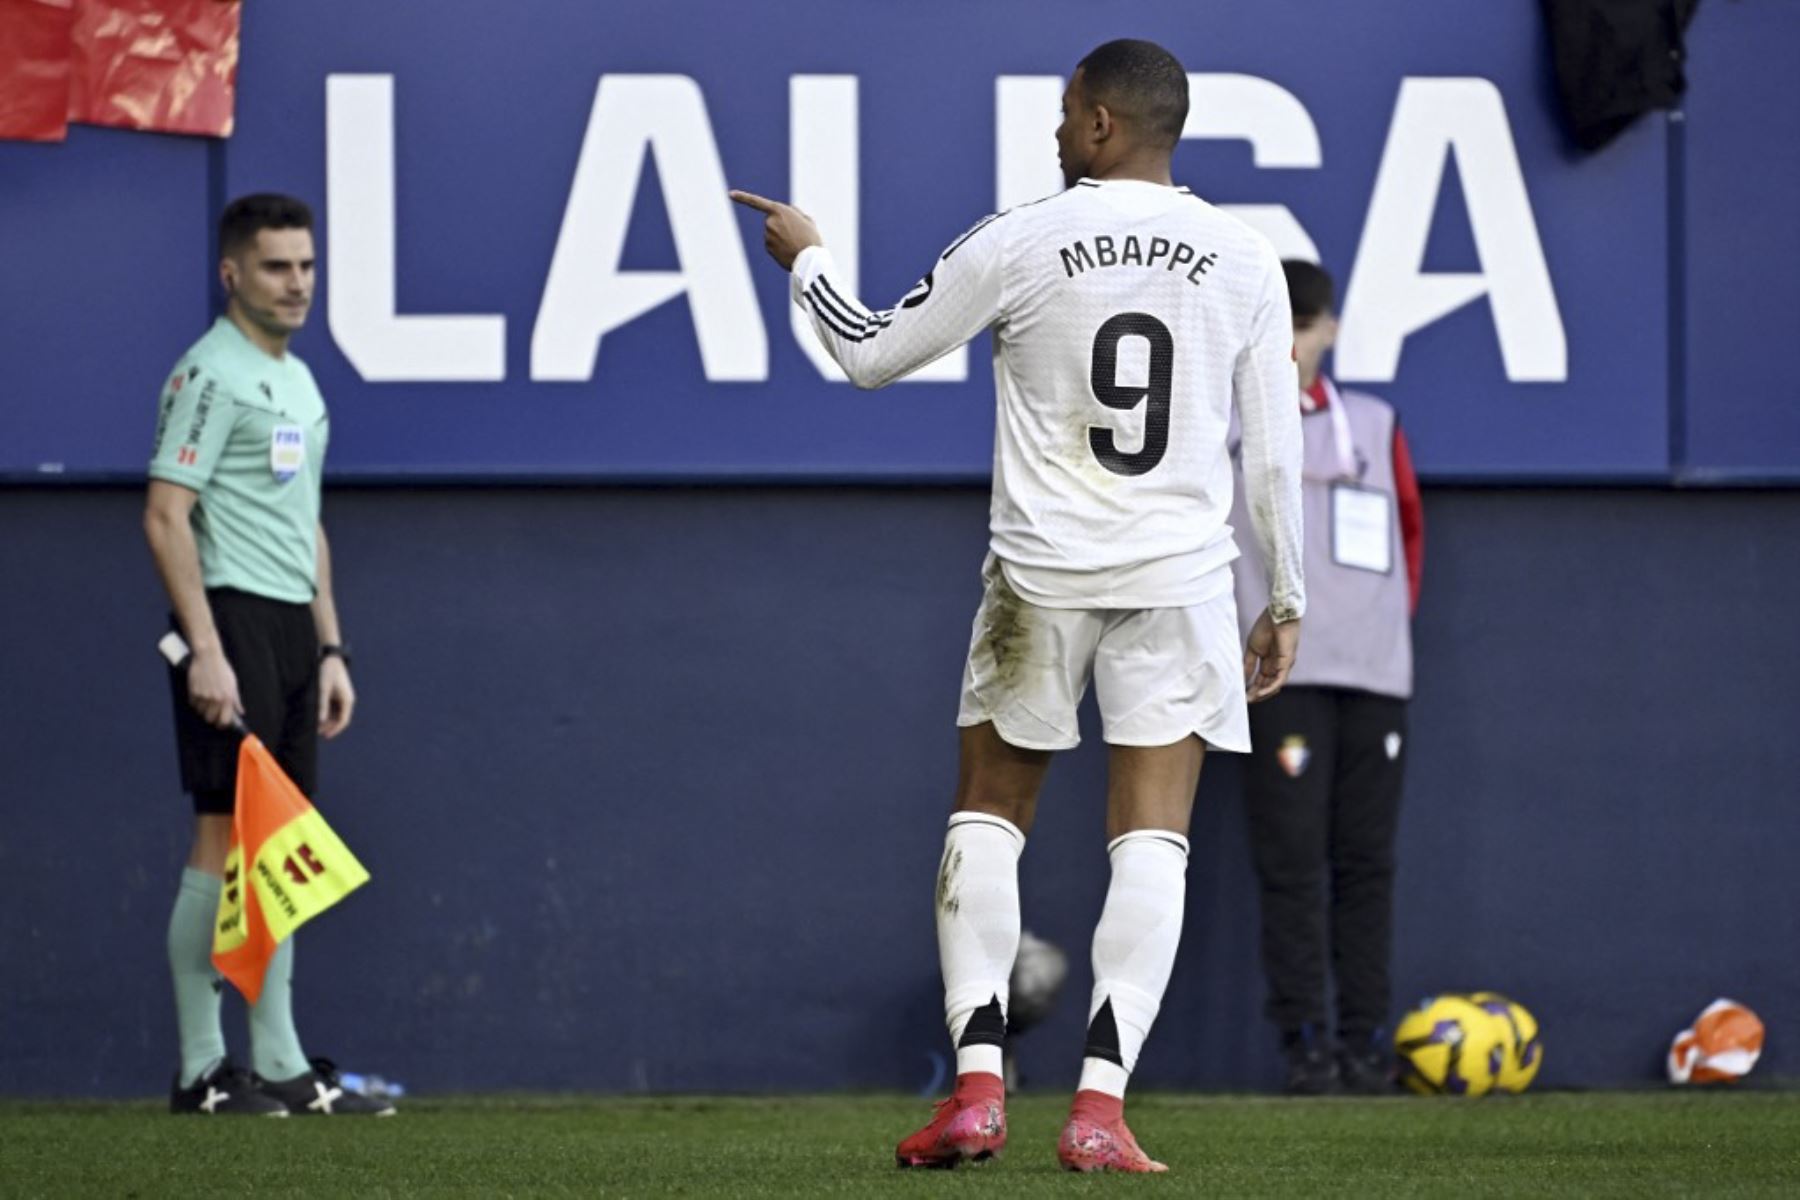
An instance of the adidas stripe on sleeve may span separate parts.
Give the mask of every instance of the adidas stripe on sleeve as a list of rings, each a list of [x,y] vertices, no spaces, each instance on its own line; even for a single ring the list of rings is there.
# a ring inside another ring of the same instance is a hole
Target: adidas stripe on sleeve
[[[922,280],[894,308],[871,312],[841,281],[841,272],[824,246],[809,247],[798,256],[791,271],[792,297],[807,313],[823,345],[857,388],[879,388],[916,370],[971,339],[998,319],[1001,297],[1000,239],[988,228],[995,218],[989,216],[949,246]]]

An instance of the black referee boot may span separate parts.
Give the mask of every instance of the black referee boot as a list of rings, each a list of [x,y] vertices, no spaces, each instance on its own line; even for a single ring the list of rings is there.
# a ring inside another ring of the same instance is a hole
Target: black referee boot
[[[191,1085],[184,1088],[178,1072],[172,1084],[170,1098],[170,1111],[177,1114],[262,1116],[284,1118],[289,1114],[286,1104],[260,1093],[250,1074],[225,1059]]]
[[[1335,1094],[1339,1089],[1338,1065],[1322,1043],[1315,1027],[1307,1026],[1297,1030],[1284,1032],[1282,1036],[1283,1052],[1287,1062],[1287,1076],[1282,1090],[1289,1095],[1314,1096]]]
[[[329,1059],[315,1057],[309,1060],[312,1070],[290,1080],[272,1081],[256,1076],[256,1083],[262,1094],[283,1105],[286,1111],[296,1116],[337,1115],[392,1116],[397,1111],[391,1102],[372,1098],[346,1088],[341,1084],[335,1064]]]
[[[1373,1096],[1393,1094],[1398,1090],[1395,1059],[1378,1033],[1346,1034],[1338,1050],[1338,1074],[1344,1090],[1351,1094]]]

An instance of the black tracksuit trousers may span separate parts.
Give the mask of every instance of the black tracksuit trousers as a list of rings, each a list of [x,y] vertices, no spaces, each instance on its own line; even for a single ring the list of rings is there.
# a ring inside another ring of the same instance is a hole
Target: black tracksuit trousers
[[[1268,991],[1267,1014],[1283,1033],[1327,1028],[1327,948],[1339,1036],[1347,1041],[1367,1036],[1388,1022],[1395,841],[1406,748],[1406,701],[1355,690],[1300,685],[1249,708],[1254,750],[1245,763],[1248,825],[1261,894],[1261,947]]]

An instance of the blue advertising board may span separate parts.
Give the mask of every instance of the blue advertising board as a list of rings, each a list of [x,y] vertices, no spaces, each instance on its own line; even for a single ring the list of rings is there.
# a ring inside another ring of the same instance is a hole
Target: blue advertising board
[[[890,305],[979,216],[1060,187],[1051,138],[1063,79],[1086,49],[1121,34],[1161,40],[1191,71],[1194,109],[1175,163],[1178,180],[1268,232],[1284,253],[1318,258],[1337,276],[1343,322],[1335,373],[1396,403],[1427,477],[1639,479],[1671,470],[1669,135],[1663,117],[1648,118],[1597,155],[1572,151],[1559,126],[1538,6],[1399,2],[1371,7],[1274,0],[1255,5],[1008,3],[589,4],[569,0],[412,6],[321,0],[246,10],[236,134],[202,151],[185,139],[79,133],[68,146],[0,146],[0,249],[30,284],[33,318],[0,332],[24,406],[0,406],[0,472],[85,476],[141,472],[160,376],[210,317],[194,297],[212,270],[199,235],[225,195],[279,189],[312,200],[320,215],[321,302],[297,342],[333,407],[332,472],[342,477],[681,479],[981,479],[992,457],[992,393],[984,339],[881,394],[860,394],[838,378],[789,311],[784,276],[762,253],[756,215],[728,204],[727,185],[792,199],[812,212],[872,306]],[[166,238],[62,218],[14,181],[92,185],[101,176]],[[82,353],[77,332],[86,320],[131,328],[132,355]],[[102,257],[112,291],[59,282],[54,266]],[[130,157],[147,158],[137,196],[116,175]],[[79,387],[59,386],[78,360]]]

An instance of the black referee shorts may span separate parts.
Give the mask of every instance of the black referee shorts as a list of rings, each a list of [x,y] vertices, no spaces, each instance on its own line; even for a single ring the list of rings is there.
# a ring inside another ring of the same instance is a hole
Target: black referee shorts
[[[311,798],[317,785],[318,647],[310,606],[271,599],[232,589],[210,589],[207,596],[226,658],[235,673],[247,725],[264,743],[300,791]],[[234,809],[239,733],[210,727],[189,703],[186,670],[170,670],[182,788],[192,795],[197,813],[230,814]]]

